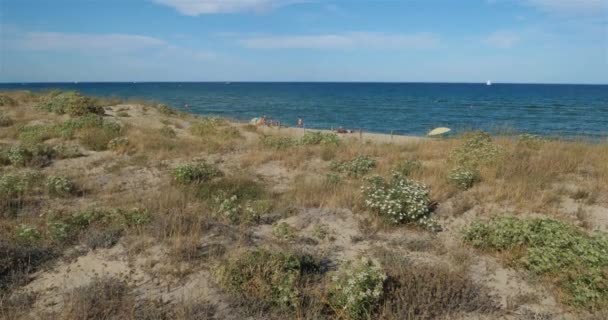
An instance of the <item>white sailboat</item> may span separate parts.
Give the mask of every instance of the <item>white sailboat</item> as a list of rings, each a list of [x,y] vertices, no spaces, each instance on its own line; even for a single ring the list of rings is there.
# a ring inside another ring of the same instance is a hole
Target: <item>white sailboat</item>
[[[487,80],[486,84],[487,86],[491,86],[492,84],[493,83],[489,80]]]

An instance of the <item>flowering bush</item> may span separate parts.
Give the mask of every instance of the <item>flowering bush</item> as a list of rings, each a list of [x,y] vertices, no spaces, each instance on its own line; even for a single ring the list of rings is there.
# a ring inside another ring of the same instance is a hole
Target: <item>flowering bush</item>
[[[332,275],[331,282],[328,293],[330,303],[335,310],[346,318],[353,319],[362,319],[369,318],[374,308],[381,300],[384,288],[384,283],[387,277],[378,263],[370,259],[362,257],[361,259],[345,263],[338,272]]]
[[[68,196],[74,193],[75,189],[76,189],[73,183],[68,179],[64,177],[54,176],[49,176],[47,180],[46,184],[49,195],[54,196],[58,196],[63,197]]]
[[[364,155],[360,155],[348,161],[338,162],[340,161],[332,161],[331,166],[332,170],[340,172],[345,174],[351,177],[358,177],[362,176],[366,174],[376,167],[376,161],[369,157]]]
[[[240,204],[236,195],[226,196],[225,194],[221,194],[214,197],[214,201],[216,205],[216,214],[222,218],[226,219],[233,223],[238,223],[240,218],[240,214],[242,209]]]
[[[204,161],[199,162],[191,164],[186,164],[178,165],[173,171],[174,180],[181,184],[187,184],[205,182],[211,180],[212,178],[219,177],[223,175],[221,171],[214,166]]]
[[[480,180],[480,176],[478,171],[474,169],[457,168],[452,170],[448,176],[449,181],[457,186],[461,189],[466,190],[472,187],[476,182]]]
[[[374,212],[393,224],[414,223],[421,225],[427,228],[434,229],[438,226],[432,220],[428,218],[430,201],[428,187],[399,175],[394,175],[391,181],[388,182],[380,176],[376,175],[366,179],[366,184],[362,188],[365,199],[365,205]]]

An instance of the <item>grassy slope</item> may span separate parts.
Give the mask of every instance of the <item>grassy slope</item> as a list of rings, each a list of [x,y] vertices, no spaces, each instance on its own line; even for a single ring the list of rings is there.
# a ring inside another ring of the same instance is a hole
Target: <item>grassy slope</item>
[[[7,92],[0,108],[0,140],[3,156],[0,228],[0,275],[2,279],[0,312],[5,318],[51,315],[77,319],[101,313],[122,318],[192,318],[285,317],[317,318],[355,317],[336,306],[329,291],[332,273],[347,261],[361,256],[374,257],[387,275],[382,298],[361,311],[368,316],[395,319],[411,317],[533,317],[552,315],[574,318],[606,316],[605,311],[596,307],[592,313],[569,303],[568,292],[549,277],[537,277],[511,261],[519,252],[480,252],[463,243],[461,229],[475,220],[485,220],[508,213],[522,218],[541,216],[557,219],[587,232],[608,229],[608,144],[497,137],[488,142],[500,152],[486,160],[483,151],[470,163],[455,156],[457,149],[473,155],[484,148],[478,144],[464,148],[465,138],[437,140],[409,140],[392,144],[343,137],[342,142],[302,145],[297,138],[275,129],[269,130],[195,117],[151,104],[105,101],[103,124],[85,125],[65,134],[67,121],[81,118],[33,108],[44,97],[20,92]],[[361,189],[365,177],[332,171],[332,162],[347,161],[364,154],[377,162],[371,173],[386,177],[405,164],[410,178],[429,186],[433,210],[431,216],[444,230],[435,234],[412,225],[393,226],[366,209]],[[275,300],[287,291],[275,292],[276,282],[284,277],[284,258],[271,256],[272,267],[238,259],[255,247],[298,257],[298,268],[289,268],[289,285],[296,293],[286,305]],[[203,160],[224,174],[215,176],[198,175],[194,181],[175,180],[174,167]],[[452,170],[465,164],[480,178],[466,191],[448,179]],[[233,275],[229,282],[217,270],[241,270],[244,262],[251,272]],[[11,161],[10,149],[21,145],[24,162]],[[36,151],[45,148],[60,146],[51,151]],[[244,296],[235,292],[252,292]]]

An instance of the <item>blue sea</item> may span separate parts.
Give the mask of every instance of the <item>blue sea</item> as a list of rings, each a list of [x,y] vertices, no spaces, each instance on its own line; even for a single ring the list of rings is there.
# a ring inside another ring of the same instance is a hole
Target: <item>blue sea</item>
[[[30,90],[35,91],[55,89],[76,90],[87,95],[128,98],[142,98],[161,102],[178,109],[202,115],[213,115],[245,120],[264,115],[287,125],[295,125],[298,117],[302,117],[306,127],[360,129],[370,132],[391,133],[409,135],[424,135],[433,128],[443,126],[451,128],[456,132],[476,129],[505,133],[529,133],[547,136],[601,138],[608,137],[608,85],[495,84],[489,87],[485,84],[427,83],[220,83],[203,82],[169,83],[152,82],[148,83],[54,83],[0,84],[0,90]]]

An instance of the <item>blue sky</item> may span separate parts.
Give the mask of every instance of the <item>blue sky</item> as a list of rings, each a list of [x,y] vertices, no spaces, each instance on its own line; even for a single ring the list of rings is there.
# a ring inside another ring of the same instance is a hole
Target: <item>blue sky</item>
[[[575,83],[608,83],[608,0],[268,0],[0,0],[0,82],[58,81],[364,81],[479,82],[491,79],[496,82]]]

